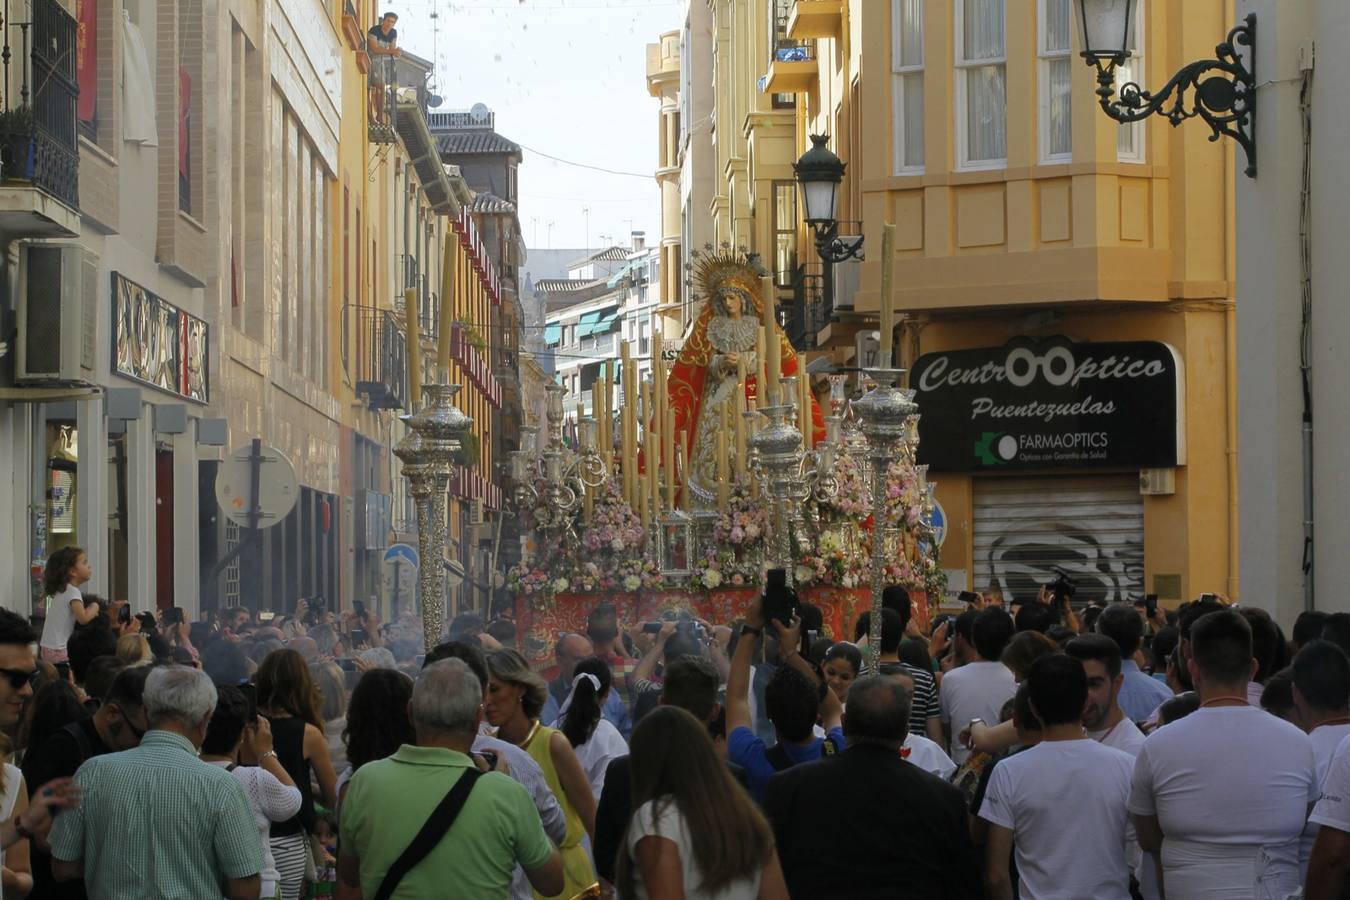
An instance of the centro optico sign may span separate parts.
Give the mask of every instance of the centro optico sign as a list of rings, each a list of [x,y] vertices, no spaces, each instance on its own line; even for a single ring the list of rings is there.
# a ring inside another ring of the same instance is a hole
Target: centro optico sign
[[[1001,347],[930,353],[919,358],[910,377],[921,412],[919,460],[936,470],[1173,467],[1184,463],[1184,376],[1181,360],[1171,346],[1160,342],[1119,342],[1077,343],[1058,337],[1039,342],[1021,338]]]

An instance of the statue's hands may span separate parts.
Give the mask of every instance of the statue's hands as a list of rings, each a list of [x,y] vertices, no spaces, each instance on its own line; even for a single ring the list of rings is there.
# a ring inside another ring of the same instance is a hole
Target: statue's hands
[[[732,375],[737,373],[740,356],[736,353],[729,353],[722,356],[722,368],[725,374]]]

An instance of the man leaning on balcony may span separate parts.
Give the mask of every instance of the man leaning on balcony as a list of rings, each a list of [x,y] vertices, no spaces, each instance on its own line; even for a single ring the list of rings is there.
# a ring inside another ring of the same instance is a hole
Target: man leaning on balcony
[[[389,124],[385,99],[385,94],[389,87],[395,84],[394,61],[402,53],[397,46],[398,33],[395,27],[398,17],[394,12],[385,12],[378,24],[372,26],[367,33],[367,53],[373,58],[369,76],[370,104],[370,120],[382,124]]]

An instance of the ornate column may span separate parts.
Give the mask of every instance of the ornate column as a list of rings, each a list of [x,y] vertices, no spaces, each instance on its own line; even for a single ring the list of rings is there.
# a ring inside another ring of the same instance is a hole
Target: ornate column
[[[445,576],[442,560],[446,543],[446,513],[448,484],[453,462],[460,449],[463,436],[472,428],[473,420],[455,406],[452,400],[462,386],[446,384],[428,384],[423,387],[424,404],[417,413],[400,417],[409,430],[393,452],[403,463],[402,473],[408,478],[416,509],[420,560],[419,587],[421,598],[425,648],[429,653],[439,642],[446,615]]]

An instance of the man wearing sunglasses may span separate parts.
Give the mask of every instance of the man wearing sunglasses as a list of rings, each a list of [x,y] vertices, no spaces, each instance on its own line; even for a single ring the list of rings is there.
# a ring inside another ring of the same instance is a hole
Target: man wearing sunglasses
[[[113,680],[95,713],[90,717],[71,723],[53,734],[34,752],[26,755],[23,771],[27,784],[46,784],[53,778],[73,776],[82,764],[92,757],[137,747],[148,726],[142,700],[145,683],[151,667],[146,664],[122,669]],[[34,884],[33,897],[81,900],[86,896],[83,880],[58,883],[53,878],[50,855],[40,846],[30,844]]]
[[[25,703],[33,697],[32,681],[38,672],[33,650],[38,636],[23,618],[7,610],[0,610],[0,728],[8,730],[17,723],[23,711]]]

